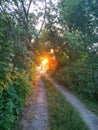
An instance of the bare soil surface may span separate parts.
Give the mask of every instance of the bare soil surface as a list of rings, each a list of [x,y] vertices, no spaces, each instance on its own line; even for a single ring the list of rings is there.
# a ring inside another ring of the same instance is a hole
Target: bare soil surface
[[[49,77],[50,76],[45,75],[47,79],[51,81],[57,89],[59,89],[62,93],[73,106],[79,113],[82,118],[86,124],[88,126],[89,130],[98,130],[98,116],[94,114],[94,113],[87,109],[84,103],[83,103],[76,97],[72,94],[63,86],[59,84],[54,80]]]
[[[49,130],[48,115],[47,101],[46,96],[46,91],[45,91],[43,83],[40,78],[40,77],[39,73],[36,77],[36,84],[33,88],[33,94],[28,98],[27,103],[27,104],[23,110],[22,115],[21,121],[20,122],[22,127],[21,130]]]

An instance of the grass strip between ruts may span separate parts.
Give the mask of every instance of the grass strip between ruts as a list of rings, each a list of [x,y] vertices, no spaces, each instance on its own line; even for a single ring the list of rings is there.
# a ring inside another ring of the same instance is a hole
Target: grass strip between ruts
[[[85,124],[79,115],[79,114],[65,98],[58,89],[56,89],[52,83],[48,80],[44,78],[43,79],[44,85],[46,90],[48,105],[49,112],[49,116],[50,130],[88,130],[87,126]]]

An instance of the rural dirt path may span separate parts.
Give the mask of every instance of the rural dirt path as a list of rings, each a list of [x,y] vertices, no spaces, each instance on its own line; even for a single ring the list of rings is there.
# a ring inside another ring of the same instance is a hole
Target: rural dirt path
[[[22,126],[21,130],[49,130],[48,115],[47,101],[46,96],[46,91],[45,91],[43,83],[40,78],[40,74],[39,73],[36,77],[36,85],[34,87],[33,94],[29,97],[27,102],[28,102],[24,109],[23,109],[21,121],[21,126]]]
[[[94,114],[94,113],[87,109],[84,103],[83,103],[72,94],[64,87],[56,82],[56,81],[52,79],[47,75],[45,75],[47,79],[51,81],[56,87],[58,89],[59,89],[62,93],[67,99],[74,107],[75,109],[76,107],[76,109],[80,114],[80,115],[86,124],[88,126],[89,130],[98,130],[98,116]]]

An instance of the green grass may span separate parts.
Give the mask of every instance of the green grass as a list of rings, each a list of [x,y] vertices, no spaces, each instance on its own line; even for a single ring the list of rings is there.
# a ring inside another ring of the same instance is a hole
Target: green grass
[[[81,118],[80,118],[79,114],[71,105],[66,99],[65,101],[65,97],[61,94],[61,92],[54,87],[54,86],[49,80],[43,79],[47,94],[48,105],[49,111],[49,118],[50,126],[50,130],[88,130],[87,126],[85,124]]]

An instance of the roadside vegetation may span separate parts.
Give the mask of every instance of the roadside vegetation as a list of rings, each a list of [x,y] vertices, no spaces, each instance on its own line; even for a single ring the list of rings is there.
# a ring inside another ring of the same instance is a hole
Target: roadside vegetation
[[[15,45],[15,40],[12,38],[10,28],[11,25],[6,25],[7,23],[6,15],[2,14],[0,14],[0,130],[11,130],[14,122],[17,118],[23,106],[27,95],[31,90],[31,82],[32,80],[31,75],[30,68],[29,64],[26,64],[27,60],[23,57],[25,56],[26,58],[27,54],[26,52],[27,51],[23,50],[27,48],[19,48],[19,46]],[[10,18],[9,20],[11,20]],[[5,28],[7,29],[4,29]]]
[[[61,74],[61,70],[57,70],[59,71],[55,71],[54,75],[52,72],[51,75],[51,76],[61,84],[67,88],[69,90],[83,102],[84,102],[88,109],[89,109],[96,114],[98,114],[98,106],[97,101],[94,100],[90,98],[89,99],[87,95],[84,95],[84,97],[82,92],[79,92],[73,88],[73,85],[71,85],[69,86],[65,79],[63,74]]]
[[[65,98],[61,93],[60,91],[56,89],[52,83],[48,80],[47,81],[44,77],[43,79],[45,88],[46,88],[47,97],[49,110],[49,118],[50,126],[50,130],[76,130],[74,129],[83,130],[88,130],[88,129],[83,121],[80,117],[78,112],[76,112],[76,111],[71,105]]]

